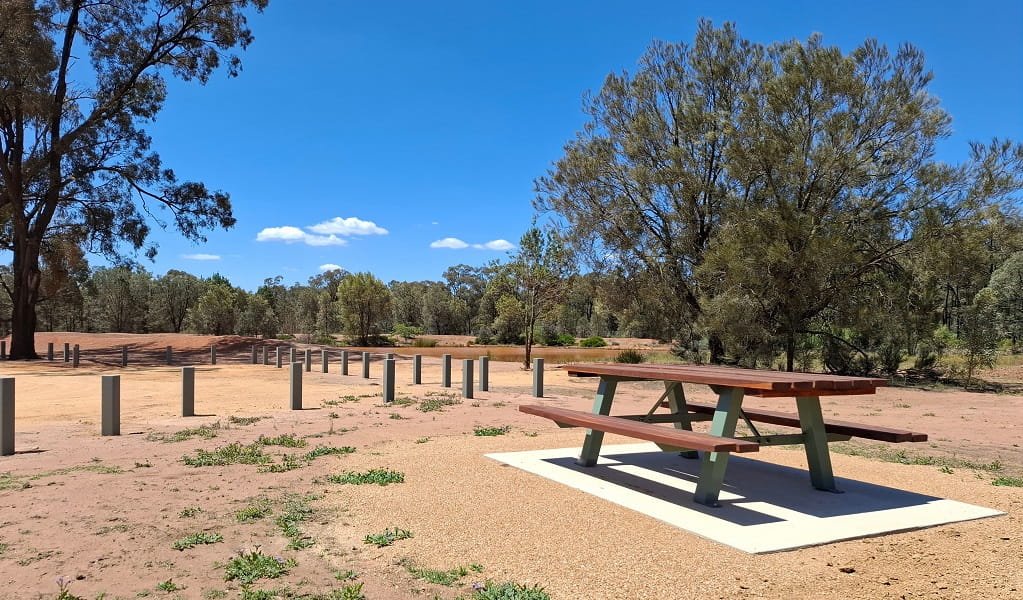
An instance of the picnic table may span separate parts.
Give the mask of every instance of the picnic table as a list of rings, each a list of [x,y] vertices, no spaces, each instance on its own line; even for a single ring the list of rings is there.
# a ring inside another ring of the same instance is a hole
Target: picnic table
[[[596,465],[605,432],[652,441],[665,451],[680,451],[685,458],[698,458],[698,451],[704,451],[694,501],[710,506],[717,506],[730,453],[757,452],[762,445],[802,444],[805,448],[811,484],[815,489],[837,492],[828,446],[829,442],[859,437],[890,442],[926,441],[926,434],[905,430],[824,419],[819,397],[875,394],[876,388],[888,384],[886,379],[745,369],[719,366],[656,365],[588,363],[563,365],[569,376],[600,378],[592,413],[539,405],[520,405],[520,411],[551,419],[563,427],[583,427],[587,429],[578,464],[588,468]],[[645,415],[610,415],[618,384],[626,381],[662,381],[666,390]],[[789,413],[743,408],[742,403],[745,396],[768,398],[794,398],[797,412]],[[718,395],[718,402],[712,405],[686,401],[682,383],[706,384]],[[762,435],[753,421],[797,428],[799,433]],[[692,422],[710,420],[709,434],[692,431]],[[741,417],[753,435],[735,437],[736,425]],[[662,407],[670,409],[667,414],[655,412]],[[659,424],[672,423],[675,427],[664,427]]]

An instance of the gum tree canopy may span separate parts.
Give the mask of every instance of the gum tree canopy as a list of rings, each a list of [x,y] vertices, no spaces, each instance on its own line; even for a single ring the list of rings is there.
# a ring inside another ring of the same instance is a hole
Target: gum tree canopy
[[[3,0],[0,4],[0,247],[12,252],[11,285],[4,284],[12,300],[11,359],[35,359],[36,304],[40,301],[40,260],[69,246],[81,247],[117,260],[128,246],[133,253],[145,248],[151,221],[163,227],[169,221],[186,238],[203,241],[202,231],[218,226],[228,228],[234,224],[229,197],[198,182],[180,182],[172,170],[163,167],[142,125],[156,117],[166,97],[166,76],[204,83],[218,67],[225,66],[229,75],[238,75],[241,61],[230,51],[247,46],[253,39],[244,17],[247,10],[263,11],[269,0]],[[155,246],[143,250],[148,257],[155,256]]]

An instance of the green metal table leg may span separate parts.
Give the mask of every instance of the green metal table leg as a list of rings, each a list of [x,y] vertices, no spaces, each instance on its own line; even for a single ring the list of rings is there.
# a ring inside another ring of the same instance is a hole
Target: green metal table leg
[[[681,429],[692,431],[692,427],[682,386],[680,382],[664,381],[670,410],[672,414],[677,416],[681,419],[673,424],[676,429]],[[687,458],[694,459],[699,458],[698,452],[694,450],[680,451],[680,456]]]
[[[818,397],[797,397],[796,400],[800,423],[804,438],[804,444],[812,485],[817,489],[835,492],[839,491],[836,487],[829,452],[827,435],[822,414],[820,402]]]
[[[694,496],[695,502],[709,506],[718,506],[718,496],[723,483],[730,452],[705,452],[703,456],[699,478]],[[718,404],[711,423],[710,434],[725,437],[730,437],[734,435],[743,397],[743,388],[738,388],[711,386],[719,396]]]
[[[576,464],[590,468],[596,464],[603,439],[604,431],[587,430],[580,457]],[[601,377],[594,403],[593,413],[603,415],[609,414],[617,383],[617,379]]]

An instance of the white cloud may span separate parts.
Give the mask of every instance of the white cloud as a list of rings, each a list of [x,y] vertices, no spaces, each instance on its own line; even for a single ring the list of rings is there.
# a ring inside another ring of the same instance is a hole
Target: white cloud
[[[326,263],[328,264],[320,265],[318,268],[320,272],[325,272],[337,270],[342,270],[342,267],[339,265],[330,263]]]
[[[339,217],[335,217],[329,220],[306,228],[314,233],[324,235],[340,235],[344,236],[357,235],[385,235],[389,231],[380,227],[370,221],[366,221],[353,217],[345,218]]]
[[[431,224],[434,225],[438,225],[441,224],[437,221],[432,221]]]
[[[181,258],[192,260],[203,261],[216,261],[221,260],[221,256],[212,254],[196,253],[198,254],[185,254],[181,255]]]
[[[439,248],[462,249],[470,246],[465,242],[456,238],[450,237],[435,241],[430,244],[430,248]]]
[[[261,242],[274,241],[281,241],[289,244],[299,242],[314,246],[340,246],[348,244],[346,240],[339,238],[335,235],[326,236],[309,234],[296,227],[290,226],[265,228],[257,234],[256,240]]]
[[[504,251],[514,249],[515,247],[514,245],[506,240],[502,239],[498,239],[486,243],[479,246],[485,249],[494,250]]]

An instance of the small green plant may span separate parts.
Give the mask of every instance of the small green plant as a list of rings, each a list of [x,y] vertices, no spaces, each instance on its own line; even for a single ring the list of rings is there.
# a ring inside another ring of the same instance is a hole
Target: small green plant
[[[229,423],[237,425],[247,426],[255,423],[266,418],[261,416],[249,417],[238,417],[233,415],[228,418]]]
[[[429,583],[446,586],[452,586],[469,573],[468,567],[460,566],[447,570],[440,570],[425,568],[420,568],[408,563],[405,567],[410,574]]]
[[[171,578],[156,585],[156,589],[160,591],[172,592],[177,591],[184,589],[173,582]]]
[[[338,590],[332,591],[329,600],[365,600],[366,596],[362,592],[363,583],[356,583],[354,584],[349,584]]]
[[[405,530],[395,527],[386,529],[382,533],[376,534],[369,534],[364,539],[364,544],[372,544],[378,547],[383,547],[392,545],[396,541],[412,538],[413,534],[407,530]]]
[[[416,444],[421,444],[426,443],[430,441],[430,437],[424,437],[416,440],[415,441]]]
[[[331,412],[328,414],[328,418],[333,419],[339,419],[340,417],[340,415],[336,412]]]
[[[198,532],[184,538],[178,540],[173,543],[172,548],[181,551],[192,548],[198,545],[204,545],[218,543],[223,541],[222,535],[216,533]]]
[[[168,437],[157,434],[150,438],[167,442],[176,442],[185,441],[197,437],[204,439],[211,439],[217,437],[218,432],[221,428],[221,423],[218,421],[212,424],[205,424],[195,428],[181,430]]]
[[[282,558],[265,555],[257,548],[251,552],[239,551],[237,556],[231,559],[225,567],[225,581],[236,580],[243,584],[249,584],[261,578],[275,579],[287,574],[289,570],[297,565],[296,561],[290,558],[286,560]]]
[[[998,486],[1023,487],[1023,478],[1019,477],[1004,476],[1000,476],[992,481],[992,484]]]
[[[946,465],[945,466],[940,467],[939,472],[946,474],[952,474],[954,473],[953,469]]]
[[[247,585],[243,584],[240,591],[241,591],[240,600],[274,600],[280,597],[277,592],[272,590],[252,589]]]
[[[265,473],[276,473],[285,472],[296,469],[301,468],[306,465],[299,461],[295,454],[283,454],[281,464],[270,464],[257,468],[258,472]]]
[[[181,510],[179,513],[179,518],[191,518],[195,517],[202,512],[202,509],[197,507],[189,507]]]
[[[272,461],[271,457],[264,454],[261,443],[246,445],[235,442],[212,451],[199,449],[194,457],[186,455],[182,459],[185,465],[196,467],[207,466],[221,466],[233,464],[266,464]]]
[[[347,454],[354,453],[357,448],[350,446],[334,447],[319,445],[307,452],[303,457],[303,459],[309,462],[321,456]]]
[[[470,597],[471,600],[550,600],[550,596],[538,584],[531,587],[512,582],[496,583],[488,581],[483,585],[475,589]]]
[[[505,435],[510,431],[510,426],[493,427],[474,427],[474,436],[484,436],[482,437]]]
[[[613,362],[627,364],[638,364],[644,362],[644,355],[633,349],[622,350],[615,358]]]
[[[266,517],[273,513],[270,502],[265,498],[259,498],[248,506],[235,512],[235,518],[238,523],[251,523]]]
[[[149,468],[153,466],[147,459],[145,462],[140,462],[136,461],[134,464],[136,469],[137,468]]]
[[[456,397],[448,396],[442,396],[438,397],[431,397],[424,399],[419,403],[418,410],[425,412],[443,411],[444,407],[461,404],[461,400]]]
[[[352,570],[334,570],[334,577],[339,581],[353,581],[358,579],[359,575],[356,571]]]
[[[222,599],[227,597],[228,595],[227,591],[221,590],[211,589],[204,592],[203,597],[209,600],[217,600]]]
[[[82,597],[72,594],[70,590],[71,579],[67,577],[61,576],[56,581],[58,588],[58,594],[54,600],[84,600]]]
[[[406,418],[401,415],[402,414],[396,413],[390,413],[389,418],[393,420],[403,420]]]
[[[261,436],[256,442],[268,447],[270,445],[294,448],[306,447],[307,441],[292,434],[283,434],[275,437],[265,437]]]
[[[579,342],[579,346],[582,347],[592,348],[597,347],[604,347],[608,345],[606,341],[602,337],[598,336],[592,336],[584,339]]]
[[[313,495],[306,496],[290,495],[285,498],[281,513],[276,520],[276,524],[284,536],[289,538],[288,549],[296,550],[308,548],[315,543],[315,539],[304,534],[299,528],[297,524],[310,519],[316,510],[308,503],[318,498]]]
[[[345,472],[341,474],[328,476],[326,480],[331,483],[360,485],[363,484],[375,484],[383,486],[394,483],[404,483],[404,477],[403,473],[386,469],[372,469],[364,472]]]

